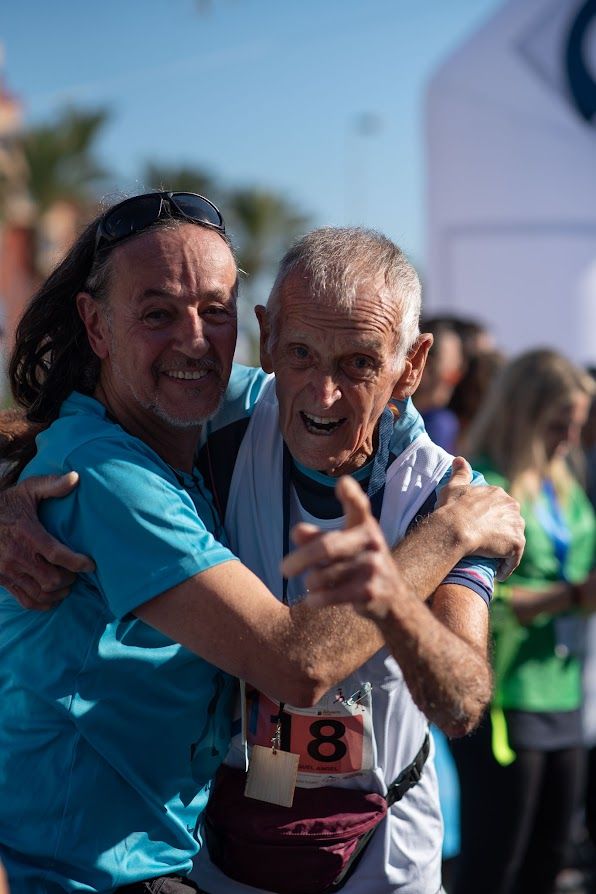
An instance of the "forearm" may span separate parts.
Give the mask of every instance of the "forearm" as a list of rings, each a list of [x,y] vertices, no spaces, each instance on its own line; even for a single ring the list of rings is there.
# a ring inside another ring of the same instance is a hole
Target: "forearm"
[[[473,600],[481,601],[476,594],[469,591],[470,599],[463,595],[464,588],[442,587],[437,596],[437,604],[432,611],[411,593],[398,600],[388,615],[378,623],[389,647],[400,666],[414,701],[427,717],[452,738],[469,733],[478,723],[491,696],[491,674],[486,653],[487,623],[483,615],[488,615],[484,604],[477,606]],[[457,631],[471,630],[471,643]],[[474,609],[475,615],[470,619],[470,608]]]
[[[417,525],[392,551],[392,555],[409,590],[420,600],[424,601],[429,598],[456,564],[468,553],[469,547],[452,507],[441,507],[421,520]]]
[[[200,573],[138,608],[136,612],[142,619],[225,671],[246,680],[273,697],[298,706],[314,704],[333,685],[365,662],[382,644],[381,635],[372,622],[358,616],[350,606],[331,606],[319,609],[297,604],[289,609],[278,601],[250,571],[238,562],[226,562]]]
[[[295,662],[303,667],[310,660],[321,687],[326,691],[334,684],[355,671],[383,646],[384,642],[380,631],[375,623],[359,614],[349,605],[328,606],[320,609],[301,604],[291,608],[289,624],[285,626],[285,636],[282,646],[284,654],[291,654]]]
[[[547,613],[552,615],[579,608],[579,591],[577,587],[561,580],[552,584],[539,591],[514,585],[511,592],[511,605],[520,623],[525,624],[529,623],[540,614]]]

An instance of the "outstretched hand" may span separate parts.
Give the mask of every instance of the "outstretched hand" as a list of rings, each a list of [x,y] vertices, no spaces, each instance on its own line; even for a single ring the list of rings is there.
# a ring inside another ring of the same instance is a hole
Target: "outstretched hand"
[[[282,573],[288,578],[304,574],[308,590],[306,603],[319,607],[331,604],[352,603],[357,611],[377,620],[384,618],[402,588],[402,582],[380,527],[372,514],[368,498],[357,483],[350,476],[339,478],[335,491],[344,511],[345,521],[343,529],[323,532],[314,525],[302,523],[295,526],[291,535],[298,548],[286,556],[282,563]]]
[[[90,558],[70,550],[49,534],[41,525],[38,518],[38,503],[43,499],[64,497],[69,494],[78,483],[78,473],[72,472],[62,476],[32,477],[5,491],[0,496],[0,584],[10,591],[24,608],[46,610],[58,603],[67,595],[77,573],[93,571],[95,566]]]
[[[458,523],[470,545],[468,553],[501,559],[496,575],[499,581],[505,580],[519,565],[525,545],[525,523],[520,514],[519,503],[500,487],[492,486],[471,486],[472,475],[470,466],[463,457],[455,457],[452,464],[452,477],[441,491],[436,508],[449,507],[454,523]]]

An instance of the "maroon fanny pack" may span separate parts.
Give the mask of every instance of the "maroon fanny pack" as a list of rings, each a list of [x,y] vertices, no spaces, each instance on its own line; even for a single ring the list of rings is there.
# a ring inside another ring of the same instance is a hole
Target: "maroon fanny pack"
[[[248,885],[284,894],[326,894],[340,889],[354,870],[375,829],[387,814],[388,808],[418,782],[430,748],[428,733],[420,751],[389,788],[387,796],[355,789],[347,789],[330,786],[318,788],[296,788],[292,808],[287,808],[244,797],[246,775],[243,770],[222,765],[218,771],[204,817],[205,840],[212,862],[231,878]]]

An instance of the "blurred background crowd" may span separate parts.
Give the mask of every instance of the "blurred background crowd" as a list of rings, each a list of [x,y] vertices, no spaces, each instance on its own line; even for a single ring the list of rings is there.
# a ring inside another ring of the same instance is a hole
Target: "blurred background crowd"
[[[28,297],[101,202],[157,187],[206,194],[222,208],[244,272],[239,360],[257,361],[251,306],[266,295],[277,260],[294,236],[320,224],[359,224],[383,229],[411,255],[425,281],[423,330],[436,339],[416,401],[433,440],[470,461],[519,499],[529,535],[526,555],[515,577],[498,587],[492,609],[495,694],[489,714],[476,736],[451,745],[435,733],[445,822],[445,884],[448,892],[489,891],[479,879],[491,873],[510,894],[542,890],[535,880],[562,862],[557,891],[596,892],[596,557],[596,176],[596,2],[592,0],[433,0],[301,2],[283,10],[272,0],[135,1],[126,5],[108,0],[96,17],[85,4],[56,6],[48,20],[42,0],[24,0],[1,23],[7,58],[0,60],[0,309],[4,359],[10,351],[15,326]]]

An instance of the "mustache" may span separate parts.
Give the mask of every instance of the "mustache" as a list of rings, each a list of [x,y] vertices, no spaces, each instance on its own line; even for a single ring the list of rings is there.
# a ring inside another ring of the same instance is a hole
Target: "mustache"
[[[170,371],[171,372],[175,371],[190,372],[198,371],[213,372],[221,376],[222,374],[222,369],[219,363],[215,360],[208,358],[204,358],[200,360],[194,360],[188,359],[184,361],[163,363],[158,366],[158,372]]]

